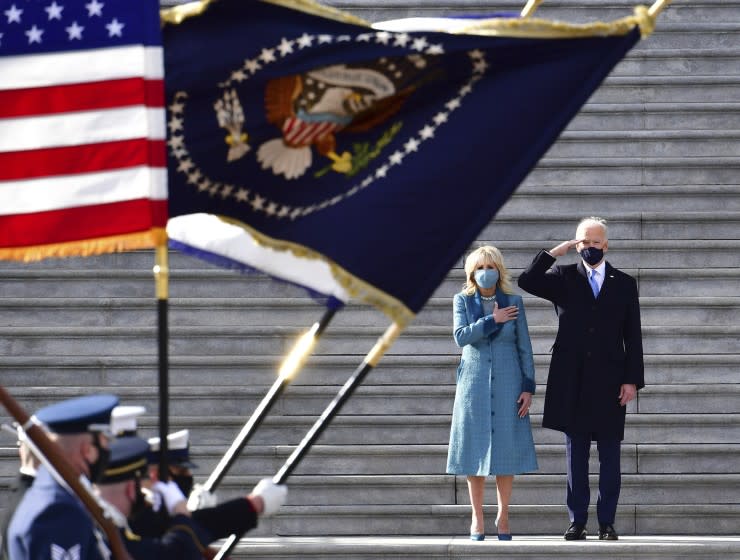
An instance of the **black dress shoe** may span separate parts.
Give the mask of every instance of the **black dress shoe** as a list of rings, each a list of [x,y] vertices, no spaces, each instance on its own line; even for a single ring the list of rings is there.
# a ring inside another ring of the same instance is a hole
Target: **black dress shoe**
[[[571,523],[564,535],[565,540],[585,540],[587,536],[587,532],[585,526],[574,522],[575,523]]]
[[[599,540],[618,540],[618,536],[614,528],[611,524],[599,525]]]

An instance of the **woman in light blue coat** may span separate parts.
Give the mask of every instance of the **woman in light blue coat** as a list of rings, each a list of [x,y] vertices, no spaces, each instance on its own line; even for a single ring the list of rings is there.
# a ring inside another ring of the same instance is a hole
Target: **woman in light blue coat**
[[[471,540],[483,540],[485,533],[483,510],[485,480],[488,475],[496,475],[498,511],[496,522],[499,540],[511,540],[508,513],[514,475],[536,470],[537,463],[528,410],[535,390],[534,366],[530,339],[521,296],[513,294],[510,277],[499,250],[490,245],[474,250],[465,261],[466,283],[462,292],[454,295],[454,340],[462,349],[461,361],[457,371],[456,386],[448,453],[447,473],[466,476],[472,509]]]

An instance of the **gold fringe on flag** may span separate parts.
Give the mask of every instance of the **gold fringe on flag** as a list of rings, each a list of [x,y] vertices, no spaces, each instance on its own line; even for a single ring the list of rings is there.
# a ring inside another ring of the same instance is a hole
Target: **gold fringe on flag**
[[[58,258],[79,256],[83,257],[108,253],[147,249],[167,244],[167,234],[165,228],[153,228],[146,231],[107,237],[33,246],[6,248],[0,248],[0,260],[8,260],[28,262],[33,262],[48,258]]]
[[[261,233],[254,228],[238,220],[225,216],[217,216],[223,221],[243,229],[251,238],[258,245],[282,252],[288,252],[297,257],[324,262],[329,268],[333,277],[337,282],[349,295],[378,308],[396,322],[406,326],[416,315],[399,300],[356,276],[322,254],[298,243],[275,239]]]
[[[510,37],[531,38],[551,38],[556,39],[612,36],[627,35],[635,26],[639,26],[643,39],[653,32],[657,16],[672,0],[656,0],[650,8],[640,5],[635,7],[634,15],[607,22],[597,22],[578,24],[529,18],[543,0],[529,0],[521,14],[522,18],[494,18],[479,20],[473,24],[455,32],[461,34]],[[319,3],[314,0],[262,0],[262,1],[342,22],[370,27],[370,23],[349,13]],[[186,19],[203,14],[214,0],[199,0],[159,11],[162,24],[178,24]]]

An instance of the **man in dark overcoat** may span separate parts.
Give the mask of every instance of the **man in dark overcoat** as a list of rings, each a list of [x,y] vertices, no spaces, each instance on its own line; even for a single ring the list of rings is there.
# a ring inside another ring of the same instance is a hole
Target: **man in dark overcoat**
[[[621,483],[620,448],[624,433],[626,406],[644,385],[644,371],[638,291],[635,279],[607,263],[604,257],[608,249],[606,220],[591,217],[582,220],[577,227],[575,239],[561,243],[548,251],[541,251],[520,277],[518,283],[523,290],[553,302],[559,319],[559,327],[553,347],[544,405],[543,427],[565,432],[566,438],[567,477],[567,504],[571,523],[564,536],[566,540],[585,540],[590,493],[588,474],[589,455],[592,441],[596,441],[600,463],[597,514],[599,525],[599,540],[614,540],[618,538],[614,524]],[[566,254],[574,246],[581,258],[577,264],[553,266],[557,258]]]

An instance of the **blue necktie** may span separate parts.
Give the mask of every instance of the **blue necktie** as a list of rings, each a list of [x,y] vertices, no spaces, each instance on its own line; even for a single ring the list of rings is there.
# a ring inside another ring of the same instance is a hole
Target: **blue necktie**
[[[594,270],[591,274],[589,278],[589,282],[591,286],[594,297],[597,298],[599,293],[599,286],[596,277],[598,273]]]

